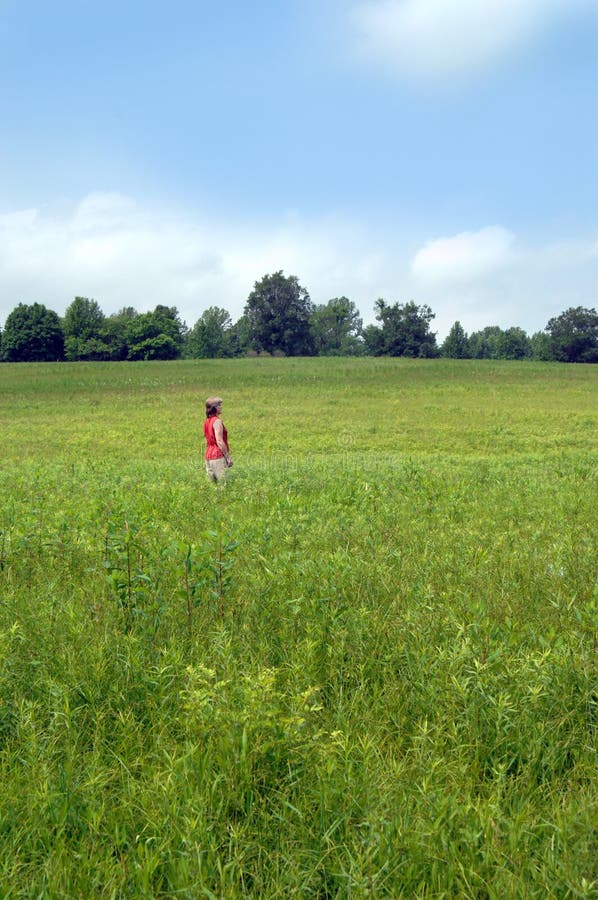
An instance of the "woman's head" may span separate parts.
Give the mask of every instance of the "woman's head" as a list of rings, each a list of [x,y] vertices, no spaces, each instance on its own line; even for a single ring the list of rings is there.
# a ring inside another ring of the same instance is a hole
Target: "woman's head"
[[[208,418],[219,414],[221,410],[222,406],[222,399],[218,397],[210,397],[205,401],[206,411],[206,417]]]

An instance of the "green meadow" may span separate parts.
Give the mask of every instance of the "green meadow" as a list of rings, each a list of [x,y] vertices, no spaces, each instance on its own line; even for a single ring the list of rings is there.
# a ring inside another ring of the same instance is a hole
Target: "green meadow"
[[[598,590],[596,586],[598,366],[436,359],[254,359],[152,363],[3,364],[0,375],[0,897],[507,898],[598,898]],[[214,392],[221,396],[235,465],[224,488],[207,483],[203,468],[203,400]]]

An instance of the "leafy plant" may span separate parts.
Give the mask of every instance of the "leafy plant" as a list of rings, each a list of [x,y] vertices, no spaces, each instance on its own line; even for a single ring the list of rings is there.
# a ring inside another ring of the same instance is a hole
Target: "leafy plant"
[[[0,366],[3,429],[0,503],[0,883],[5,896],[428,897],[594,897],[598,888],[596,749],[596,379],[592,367],[516,361],[270,358],[127,363]],[[237,462],[224,491],[214,490],[203,474],[198,397],[214,390],[229,398],[227,423]]]
[[[231,569],[233,561],[232,555],[238,544],[234,539],[225,543],[216,531],[206,531],[203,536],[205,543],[199,550],[195,544],[178,542],[174,542],[171,547],[171,555],[178,564],[182,561],[182,583],[178,592],[185,603],[187,628],[190,637],[193,633],[193,610],[203,601],[213,600],[217,605],[219,617],[224,615],[225,595],[231,584],[232,576]]]

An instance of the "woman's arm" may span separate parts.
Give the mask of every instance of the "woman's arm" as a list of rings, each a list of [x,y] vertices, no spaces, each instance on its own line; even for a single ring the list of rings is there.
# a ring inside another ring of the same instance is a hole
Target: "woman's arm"
[[[224,440],[222,420],[216,418],[214,425],[214,434],[216,442],[224,457],[228,466],[232,463],[228,446]]]

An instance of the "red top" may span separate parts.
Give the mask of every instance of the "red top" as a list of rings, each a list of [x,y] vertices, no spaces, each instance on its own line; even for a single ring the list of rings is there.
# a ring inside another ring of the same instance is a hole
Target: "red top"
[[[218,446],[214,432],[214,426],[217,416],[211,416],[204,421],[204,434],[206,442],[206,448],[205,459],[214,459],[223,458],[224,454]],[[222,423],[223,433],[223,440],[229,454],[230,452],[228,442],[227,430]]]

